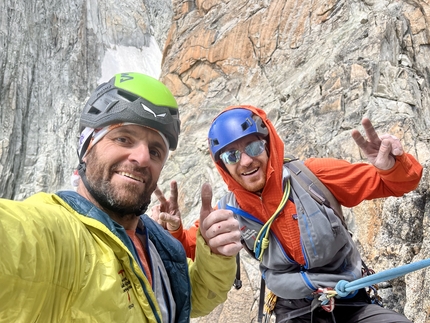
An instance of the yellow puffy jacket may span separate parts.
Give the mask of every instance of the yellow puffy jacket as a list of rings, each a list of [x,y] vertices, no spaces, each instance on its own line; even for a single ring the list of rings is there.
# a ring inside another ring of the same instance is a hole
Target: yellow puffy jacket
[[[194,317],[206,315],[225,300],[234,280],[236,269],[235,258],[212,255],[201,236],[198,237],[196,258],[194,262],[184,257],[180,262],[181,267],[187,260],[189,277],[179,276],[178,280],[185,280],[182,290],[173,290],[179,286],[172,276],[169,280],[173,294],[184,296],[182,307],[175,313],[167,312],[175,308],[174,304],[166,304],[166,298],[170,303],[172,296],[157,295],[156,288],[152,288],[129,249],[114,229],[120,226],[91,204],[90,214],[95,211],[105,215],[103,222],[87,214],[77,212],[78,207],[76,201],[86,200],[77,196],[67,202],[55,194],[38,193],[23,201],[13,201],[0,199],[0,322],[41,322],[45,323],[64,322],[188,322],[190,315]],[[150,255],[152,263],[161,256],[153,249]],[[187,297],[191,300],[191,311],[189,304]],[[172,267],[167,261],[166,267]],[[189,294],[191,282],[191,297]]]

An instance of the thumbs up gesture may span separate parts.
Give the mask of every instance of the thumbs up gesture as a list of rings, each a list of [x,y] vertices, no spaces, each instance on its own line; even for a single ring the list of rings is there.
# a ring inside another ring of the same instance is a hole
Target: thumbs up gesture
[[[240,240],[240,236],[239,223],[234,217],[232,212],[228,210],[214,210],[211,205],[212,195],[212,189],[210,184],[206,183],[202,185],[201,194],[202,205],[200,213],[200,231],[206,243],[211,249],[212,253],[227,256],[234,256],[241,250],[242,246]]]

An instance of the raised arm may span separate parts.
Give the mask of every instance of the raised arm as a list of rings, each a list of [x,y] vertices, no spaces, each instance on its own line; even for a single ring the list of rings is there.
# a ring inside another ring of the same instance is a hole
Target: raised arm
[[[352,164],[345,160],[330,158],[310,158],[305,160],[305,164],[324,184],[335,196],[343,206],[350,207],[356,206],[364,200],[394,196],[398,197],[413,190],[417,187],[422,176],[423,168],[413,155],[405,152],[399,139],[394,136],[387,134],[379,136],[368,118],[363,118],[362,123],[366,133],[364,137],[359,131],[354,129],[351,133],[353,138],[367,159],[370,163],[358,162]]]
[[[241,249],[239,223],[234,217],[232,212],[227,210],[213,210],[211,205],[212,195],[212,190],[210,184],[204,184],[201,191],[202,205],[200,215],[200,228],[197,234],[195,262],[189,262],[189,270],[192,288],[192,317],[207,315],[211,311],[218,305],[225,301],[236,276],[236,255]]]

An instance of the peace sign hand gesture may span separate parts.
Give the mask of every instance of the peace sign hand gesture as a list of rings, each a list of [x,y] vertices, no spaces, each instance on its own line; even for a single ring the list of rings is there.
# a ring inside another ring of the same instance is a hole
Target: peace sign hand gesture
[[[160,203],[152,207],[151,212],[152,210],[151,218],[156,221],[162,226],[166,229],[170,231],[174,231],[178,230],[181,225],[181,214],[179,209],[178,200],[178,189],[176,180],[170,183],[170,196],[168,201],[158,186],[154,192]]]
[[[354,129],[351,134],[356,143],[361,149],[368,160],[377,168],[383,170],[389,170],[395,165],[395,156],[399,156],[403,154],[403,147],[398,138],[392,135],[386,134],[379,137],[372,124],[368,118],[362,118],[362,124],[366,132],[367,140],[364,138],[358,130]]]

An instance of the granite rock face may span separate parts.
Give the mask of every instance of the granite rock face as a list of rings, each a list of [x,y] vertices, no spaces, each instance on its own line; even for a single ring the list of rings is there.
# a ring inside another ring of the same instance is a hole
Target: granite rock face
[[[421,1],[222,1],[207,0],[191,2],[173,1],[174,18],[164,50],[162,70],[162,79],[174,92],[180,104],[183,127],[180,149],[172,155],[163,177],[166,187],[172,178],[180,182],[184,210],[189,210],[191,218],[184,221],[189,224],[197,217],[199,206],[199,188],[205,180],[214,186],[214,203],[225,191],[225,187],[211,164],[205,141],[210,121],[224,107],[237,104],[249,104],[264,108],[285,141],[285,151],[301,158],[316,157],[337,157],[353,162],[362,161],[362,155],[349,134],[354,127],[362,130],[360,123],[363,116],[369,116],[380,134],[388,132],[400,138],[406,150],[418,158],[426,168],[422,182],[416,190],[400,198],[391,198],[366,202],[352,209],[345,209],[350,227],[368,265],[379,271],[429,257],[428,246],[428,187],[427,162],[430,156],[428,131],[429,123],[429,28],[430,8],[428,3]],[[422,270],[393,280],[381,290],[386,306],[405,313],[413,322],[428,322],[430,305],[426,296],[430,293],[427,281],[430,270]],[[248,314],[233,322],[248,322],[256,320],[256,303],[248,302]],[[195,320],[205,322],[226,322],[231,312],[226,309],[222,316]],[[233,289],[229,301],[239,304],[242,296]],[[257,299],[259,282],[256,276],[250,280]],[[254,260],[248,265],[257,268]]]
[[[172,3],[166,0],[141,2],[131,1],[84,1],[80,0],[60,1],[17,1],[5,0],[0,3],[0,109],[1,117],[0,140],[0,196],[8,198],[21,199],[37,191],[70,187],[69,178],[77,162],[76,148],[78,135],[79,114],[90,92],[102,81],[106,81],[116,72],[141,71],[158,78],[161,70],[161,51],[158,44],[164,42],[171,24]]]
[[[226,191],[226,187],[217,173],[208,154],[206,138],[211,120],[227,105],[249,104],[264,108],[284,139],[286,151],[299,157],[337,157],[353,162],[362,161],[362,155],[349,134],[354,127],[361,130],[360,121],[363,116],[369,116],[380,134],[388,132],[400,138],[406,150],[414,155],[424,166],[424,176],[418,188],[405,196],[365,202],[352,209],[344,209],[350,227],[368,265],[378,271],[430,257],[429,204],[429,168],[430,150],[428,130],[430,122],[429,104],[430,8],[428,1],[342,0],[287,1],[275,0],[220,0],[170,1],[166,0],[124,1],[17,1],[5,0],[0,3],[0,197],[22,199],[35,192],[70,188],[69,177],[77,163],[76,148],[80,112],[86,99],[95,86],[117,72],[140,71],[162,79],[177,97],[182,121],[182,131],[178,150],[171,153],[159,185],[167,191],[171,179],[179,182],[181,207],[185,225],[191,225],[200,213],[200,187],[205,181],[212,184],[215,203]],[[390,281],[380,291],[388,307],[403,313],[415,323],[430,322],[429,280],[430,270],[421,270]],[[192,322],[256,322],[260,280],[257,262],[244,253],[242,259],[243,289],[231,291],[228,301],[206,317]]]

